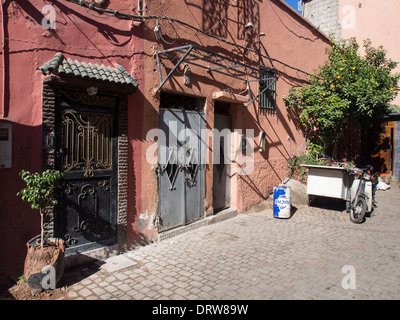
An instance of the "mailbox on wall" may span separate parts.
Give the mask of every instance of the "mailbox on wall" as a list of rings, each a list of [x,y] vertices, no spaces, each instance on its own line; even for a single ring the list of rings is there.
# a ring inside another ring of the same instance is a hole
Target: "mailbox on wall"
[[[0,123],[0,169],[5,168],[11,168],[12,162],[12,125],[9,123]]]

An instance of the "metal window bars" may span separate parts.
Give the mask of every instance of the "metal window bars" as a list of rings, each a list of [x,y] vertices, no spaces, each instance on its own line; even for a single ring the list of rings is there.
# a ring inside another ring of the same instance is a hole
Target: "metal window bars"
[[[259,108],[262,110],[275,110],[275,86],[276,78],[273,70],[264,67],[260,67],[260,72],[259,93]]]

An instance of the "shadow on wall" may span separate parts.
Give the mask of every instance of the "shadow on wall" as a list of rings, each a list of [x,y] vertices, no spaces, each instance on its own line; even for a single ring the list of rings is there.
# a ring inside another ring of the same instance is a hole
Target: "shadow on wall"
[[[0,264],[0,280],[11,274],[19,276],[23,271],[23,265],[26,253],[26,242],[33,237],[40,233],[40,217],[37,210],[32,210],[29,204],[21,200],[16,194],[24,187],[24,183],[19,177],[19,173],[22,169],[34,172],[41,170],[41,164],[42,143],[41,139],[42,126],[28,126],[8,121],[1,120],[0,124],[6,122],[12,125],[12,167],[0,169],[0,188],[1,192],[0,201]]]
[[[142,195],[142,184],[144,179],[152,179],[152,183],[157,183],[157,179],[152,176],[144,176],[143,172],[151,172],[151,165],[146,162],[146,153],[148,145],[156,142],[154,141],[148,141],[146,137],[149,130],[159,127],[159,114],[155,107],[159,102],[160,97],[159,94],[153,97],[153,101],[148,100],[141,90],[139,90],[129,97],[128,120],[129,118],[128,136],[129,140],[128,149],[128,166],[129,170],[128,179],[128,207],[126,243],[128,247],[142,246],[151,243],[157,229],[149,230],[148,226],[153,224],[153,216],[147,212],[153,212],[157,215],[157,199],[153,199],[155,194],[151,193]],[[148,205],[154,205],[154,208],[149,208]],[[145,217],[140,215],[146,211]],[[149,199],[149,194],[151,194],[151,202]],[[140,84],[141,79],[137,79]]]
[[[198,1],[195,2],[191,0],[185,0],[185,4],[189,7],[194,7],[202,11],[202,20],[201,24],[204,31],[218,37],[229,38],[243,40],[245,36],[245,27],[247,23],[251,22],[255,30],[256,34],[258,34],[260,29],[260,22],[259,1],[253,0],[244,0],[238,1],[232,4],[228,1],[203,0],[201,8],[196,4]],[[230,34],[230,30],[228,28],[228,24],[234,22],[237,26],[237,34],[235,35]],[[236,12],[236,16],[230,17],[228,13],[230,8],[233,8]]]
[[[288,125],[281,125],[286,120],[278,110],[274,112],[255,116],[253,111],[243,106],[237,106],[235,111],[232,107],[232,127],[241,130],[254,129],[254,166],[251,170],[251,164],[247,163],[244,165],[243,172],[250,169],[251,173],[236,176],[241,190],[238,194],[247,194],[241,201],[243,207],[239,210],[246,210],[251,206],[260,201],[267,199],[271,191],[273,186],[280,184],[286,177],[286,163],[290,156],[290,150],[284,145],[289,142],[283,139],[292,134]],[[265,151],[259,153],[258,146],[258,136],[261,131],[267,132],[267,141]],[[277,132],[271,122],[275,123],[279,122],[279,126],[283,128],[285,133],[281,134]],[[237,163],[240,169],[241,166]]]
[[[96,21],[89,15],[82,14],[78,11],[73,9],[73,7],[80,8],[79,5],[71,4],[71,7],[54,0],[49,0],[53,6],[57,8],[57,18],[56,22],[59,26],[55,29],[47,29],[46,32],[50,33],[49,36],[56,38],[60,45],[64,46],[71,40],[65,36],[67,35],[56,31],[71,24],[79,33],[85,37],[95,50],[90,52],[94,52],[98,55],[88,54],[84,54],[74,53],[74,55],[86,57],[91,59],[95,58],[108,60],[109,65],[113,62],[107,59],[111,57],[132,58],[137,52],[130,50],[126,50],[126,53],[118,50],[118,48],[122,48],[133,40],[133,37],[140,37],[143,29],[136,27],[129,30],[122,30],[109,24]],[[45,15],[28,1],[11,2],[13,7],[13,11],[22,15],[28,20],[34,24],[40,26]],[[97,46],[91,38],[86,35],[87,31],[81,27],[81,22],[92,28],[92,27],[107,40],[109,44],[116,48],[117,52],[108,51],[110,54],[97,50]],[[35,48],[16,51],[18,52],[42,50],[58,52],[69,53],[68,49],[63,50],[63,48],[52,49],[47,46],[42,48],[35,46]],[[5,35],[7,35],[7,22],[9,18],[5,17]],[[102,19],[101,13],[94,14]],[[50,4],[43,1],[43,6]],[[79,24],[74,20],[78,18]],[[5,9],[10,5],[6,4]],[[9,54],[17,52],[9,52]]]

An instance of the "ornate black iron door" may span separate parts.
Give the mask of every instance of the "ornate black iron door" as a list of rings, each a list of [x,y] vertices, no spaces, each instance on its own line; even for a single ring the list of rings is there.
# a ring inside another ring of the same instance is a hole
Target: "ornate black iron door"
[[[67,246],[75,251],[85,251],[98,246],[109,245],[116,242],[117,160],[117,101],[116,97],[96,96],[90,96],[84,93],[59,90],[56,95],[56,167],[65,173],[63,188],[60,194],[60,202],[56,209],[55,222],[55,234],[65,239]]]

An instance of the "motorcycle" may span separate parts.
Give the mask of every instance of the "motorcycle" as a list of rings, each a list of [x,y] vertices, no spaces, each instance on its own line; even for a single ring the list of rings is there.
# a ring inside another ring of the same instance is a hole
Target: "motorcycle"
[[[376,174],[372,174],[373,166],[367,166],[367,168],[354,168],[349,170],[350,185],[351,185],[346,202],[346,209],[349,214],[350,220],[354,223],[361,223],[364,219],[367,212],[371,212],[376,205],[375,200],[375,195],[376,187],[378,183],[378,179]]]

